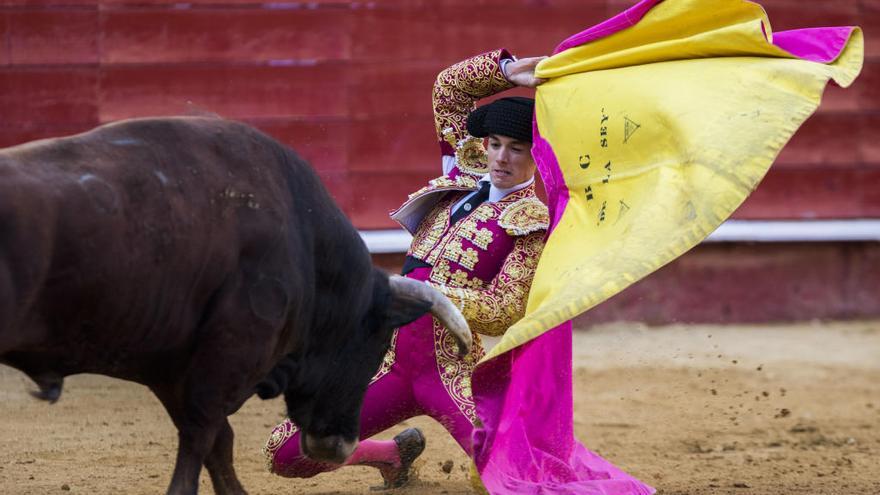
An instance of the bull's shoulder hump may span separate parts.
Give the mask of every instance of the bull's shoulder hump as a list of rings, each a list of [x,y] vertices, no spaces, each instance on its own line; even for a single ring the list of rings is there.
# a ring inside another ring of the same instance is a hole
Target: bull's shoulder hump
[[[100,134],[112,133],[112,134],[133,132],[138,133],[148,133],[152,131],[186,130],[197,133],[209,133],[229,131],[246,132],[259,132],[251,126],[241,122],[214,117],[204,116],[171,116],[167,117],[149,117],[126,119],[105,124],[83,134],[83,136],[93,133]]]

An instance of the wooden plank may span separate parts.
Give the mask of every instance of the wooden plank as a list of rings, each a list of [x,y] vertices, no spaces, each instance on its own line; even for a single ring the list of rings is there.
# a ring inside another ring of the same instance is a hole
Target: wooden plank
[[[849,166],[850,164],[862,162],[863,158],[860,145],[863,136],[860,130],[863,119],[862,114],[839,112],[813,115],[801,126],[776,159],[775,168],[783,168],[792,166],[801,168],[806,165],[812,165],[836,171],[838,165]]]
[[[97,8],[88,10],[63,10],[49,9],[14,11],[7,14],[9,23],[8,36],[9,58],[11,64],[25,65],[46,64],[62,64],[66,65],[93,64],[98,61],[98,41],[99,29]]]
[[[3,70],[0,79],[0,109],[2,109],[2,123],[4,127],[34,126],[41,125],[49,127],[60,125],[97,122],[97,70],[92,68],[21,68],[11,67]]]
[[[861,137],[859,141],[859,146],[864,164],[865,163],[874,165],[880,163],[880,139],[877,138],[880,136],[880,113],[875,112],[871,113],[866,113],[862,115],[862,124],[859,130]]]
[[[475,5],[468,8],[437,2],[420,9],[378,10],[366,12],[356,18],[352,57],[359,60],[436,60],[444,66],[473,54],[505,46],[519,56],[530,56],[550,53],[558,42],[604,19],[604,11],[590,9],[586,6],[562,8],[512,6],[502,9],[492,6]],[[491,29],[487,28],[486,19],[491,19]]]
[[[101,69],[102,102],[99,115],[102,121],[149,115],[171,115],[207,112],[234,119],[317,117],[344,117],[347,113],[345,90],[346,68],[335,64],[318,64],[313,66],[283,67],[236,65],[211,65],[108,67]]]
[[[315,119],[298,120],[294,119],[278,119],[264,121],[258,120],[249,122],[253,125],[287,145],[309,162],[317,170],[323,172],[343,172],[348,170],[348,153],[350,137],[352,133],[352,124],[346,119],[327,120]]]
[[[331,0],[295,1],[283,0],[275,2],[263,0],[191,0],[184,2],[176,0],[99,0],[102,5],[110,9],[130,9],[141,8],[145,6],[152,8],[172,8],[178,10],[196,10],[216,8],[227,8],[240,10],[251,9],[269,9],[277,11],[293,10],[342,9],[351,9],[353,5],[360,2],[355,2]]]
[[[315,0],[307,1],[285,0],[269,2],[262,0],[192,0],[182,3],[176,0],[100,0],[101,4],[114,8],[127,8],[147,5],[157,7],[177,5],[177,8],[190,8],[194,9],[227,6],[241,8],[270,8],[274,10],[302,10],[337,9],[361,12],[383,10],[420,9],[429,7],[435,3],[429,0],[376,0],[368,2],[345,0]],[[496,9],[523,6],[535,7],[537,3],[533,0],[444,0],[443,4],[455,7],[459,10],[477,7],[491,7]],[[606,0],[542,0],[537,5],[542,8],[554,8],[577,7],[587,10],[604,9]],[[54,2],[59,0],[1,0],[7,2],[14,3],[47,1]]]
[[[820,219],[843,218],[880,218],[880,190],[875,185],[880,182],[880,169],[857,166],[844,167],[825,169],[813,167],[801,168],[772,168],[754,192],[734,214],[734,218],[743,219]]]
[[[827,26],[842,26],[857,25],[861,9],[858,0],[836,0],[832,2],[807,2],[795,0],[760,0],[760,4],[767,13],[773,30],[777,32],[785,30]]]
[[[9,12],[0,12],[0,68],[10,64],[9,41],[9,33],[10,29],[9,22]]]
[[[349,182],[351,186],[351,200],[346,210],[347,214],[358,229],[376,229],[399,228],[399,225],[388,217],[389,211],[398,207],[407,199],[407,195],[425,185],[432,175],[417,171],[402,170],[391,173],[383,173],[375,171],[349,173]]]
[[[11,127],[5,126],[0,126],[0,148],[12,146],[41,139],[68,136],[87,131],[96,126],[96,122],[87,122],[78,124],[54,125],[44,123],[40,123],[35,125],[15,126]]]
[[[849,112],[875,111],[880,110],[880,59],[866,59],[861,73],[851,86],[845,89],[838,86],[832,80],[828,85],[823,96],[822,104],[819,109],[819,113],[828,112],[851,111]]]
[[[350,29],[351,11],[339,9],[305,9],[289,10],[213,8],[205,10],[112,10],[105,13],[102,62],[111,64],[179,63],[192,62],[255,62],[274,61],[278,64],[312,63],[316,61],[348,59],[351,51]]]
[[[581,325],[623,320],[657,324],[700,322],[720,324],[730,323],[870,318],[880,315],[880,300],[874,296],[880,291],[880,247],[875,243],[772,243],[768,244],[723,244],[701,245],[579,318]]]
[[[371,63],[353,63],[350,67],[351,74],[349,89],[349,115],[354,119],[392,117],[403,117],[403,122],[409,123],[417,119],[423,119],[427,116],[428,122],[432,122],[432,108],[431,91],[436,75],[444,67],[436,63],[376,61]]]
[[[880,5],[874,9],[863,6],[859,14],[858,25],[862,27],[863,34],[865,38],[865,55],[867,59],[871,59],[875,61],[880,58],[880,32],[877,28],[880,24]]]
[[[422,173],[428,178],[439,175],[441,171],[440,149],[434,136],[433,120],[431,113],[419,116],[412,116],[403,115],[359,120],[352,123],[352,130],[348,163],[349,170],[361,173],[375,172],[380,174],[411,171]]]
[[[0,7],[13,9],[28,8],[35,8],[50,9],[63,8],[68,10],[84,8],[92,10],[100,4],[99,0],[0,0]]]

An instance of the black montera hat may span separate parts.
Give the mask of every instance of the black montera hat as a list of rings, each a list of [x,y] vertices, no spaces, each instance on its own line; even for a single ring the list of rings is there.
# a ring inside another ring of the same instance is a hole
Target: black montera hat
[[[534,113],[534,99],[523,97],[506,97],[494,101],[489,104],[481,106],[469,114],[467,121],[467,129],[469,134],[476,137],[485,137],[491,134],[501,135],[527,142],[532,142],[532,121]]]

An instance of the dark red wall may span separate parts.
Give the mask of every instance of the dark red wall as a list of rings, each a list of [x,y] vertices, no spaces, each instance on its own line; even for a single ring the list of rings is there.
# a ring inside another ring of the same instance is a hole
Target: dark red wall
[[[744,322],[867,319],[880,317],[880,250],[877,243],[850,242],[828,242],[824,243],[777,244],[711,243],[702,244],[650,276],[578,318],[576,322],[587,324],[621,320],[660,324],[676,322],[740,323]]]
[[[303,3],[273,3],[256,0],[205,0],[183,3],[172,0],[0,0],[0,147],[39,138],[80,132],[105,122],[136,116],[211,113],[250,122],[291,145],[315,165],[328,187],[360,229],[394,228],[386,213],[439,169],[431,112],[430,90],[435,74],[449,64],[476,53],[504,45],[520,56],[546,54],[562,39],[632,5],[630,0],[412,0],[356,2],[322,0]],[[677,321],[720,322],[880,317],[880,243],[766,244],[704,244],[580,318],[582,322],[637,320],[658,323]],[[866,33],[866,58],[863,73],[849,90],[829,86],[823,105],[787,146],[765,180],[734,216],[741,219],[880,218],[880,20],[880,0],[764,0],[775,31],[807,26],[860,25]],[[375,260],[391,268],[400,265],[401,255],[383,255]]]
[[[630,0],[409,0],[366,2],[325,1],[274,3],[252,0],[175,1],[161,0],[0,0],[0,146],[82,131],[108,121],[139,116],[211,112],[252,123],[295,147],[312,162],[343,207],[361,229],[394,227],[385,214],[439,169],[431,115],[430,90],[434,75],[446,65],[480,51],[505,46],[520,55],[547,54],[560,40],[629,6]],[[830,88],[820,112],[809,120],[781,156],[767,178],[737,214],[738,218],[805,218],[880,217],[880,117],[880,9],[880,0],[764,0],[775,30],[806,26],[861,24],[867,34],[865,70],[851,89]]]

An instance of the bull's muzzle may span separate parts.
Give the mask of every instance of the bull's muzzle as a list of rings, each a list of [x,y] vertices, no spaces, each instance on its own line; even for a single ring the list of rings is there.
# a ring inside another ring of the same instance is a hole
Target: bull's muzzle
[[[357,439],[352,440],[348,440],[340,436],[334,435],[318,437],[305,433],[301,437],[301,443],[300,447],[303,454],[312,459],[318,461],[336,464],[343,464],[351,455],[354,451],[357,445]]]

